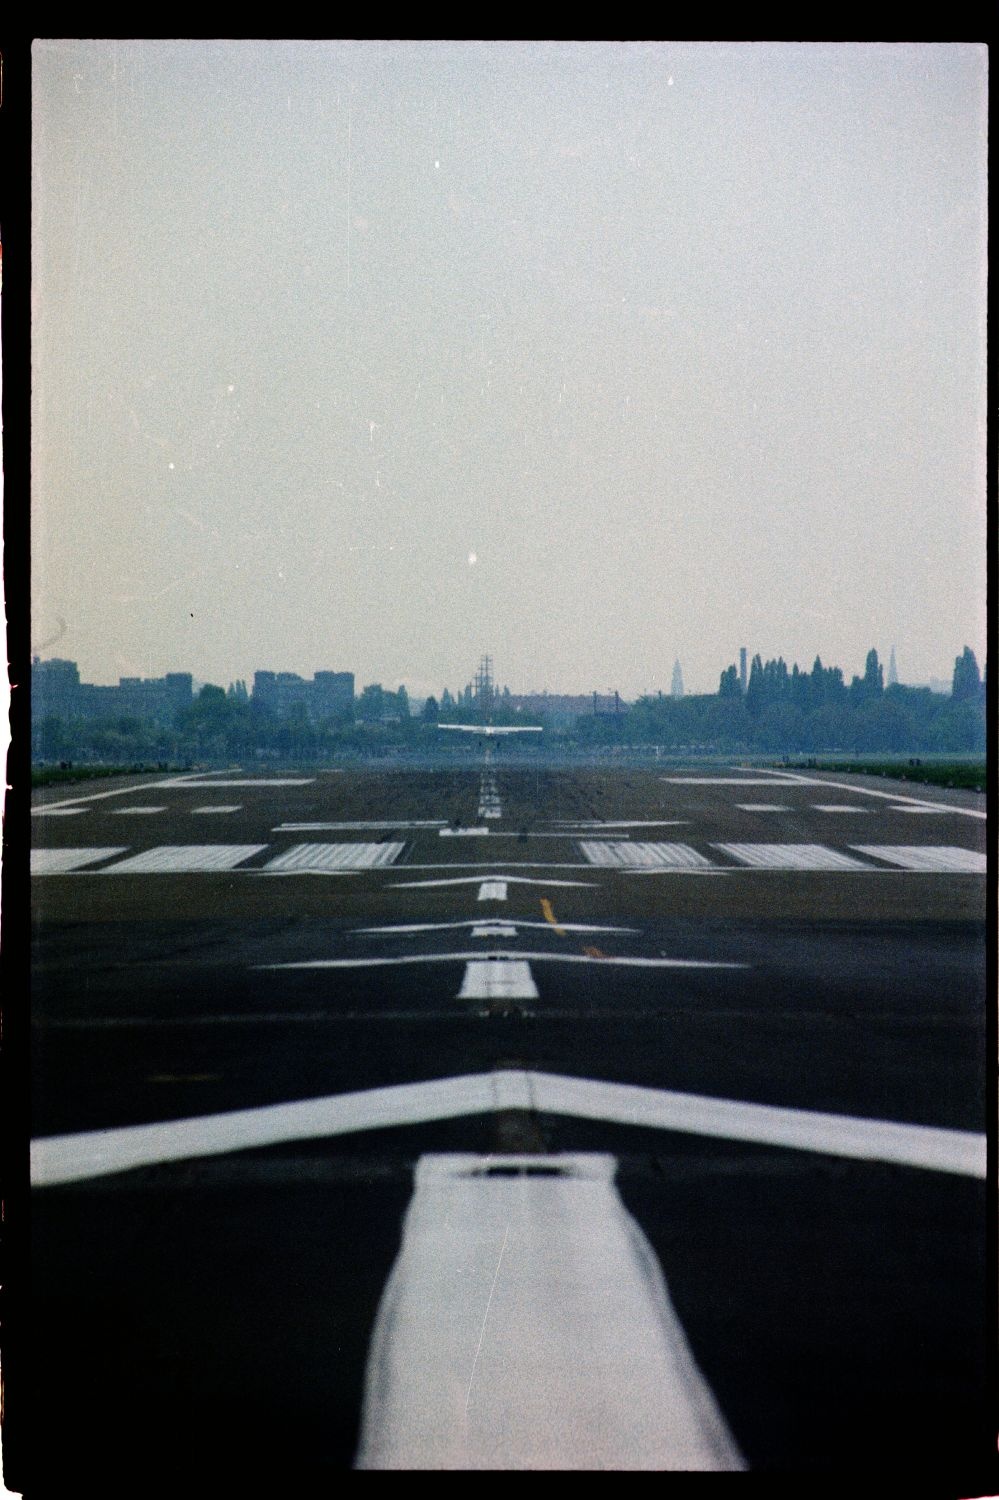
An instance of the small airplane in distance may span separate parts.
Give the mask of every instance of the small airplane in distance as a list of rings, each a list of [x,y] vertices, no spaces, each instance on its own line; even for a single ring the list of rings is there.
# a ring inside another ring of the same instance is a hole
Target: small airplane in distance
[[[483,736],[496,736],[526,732],[543,732],[543,725],[525,725],[511,726],[438,723],[437,727],[442,730],[448,730],[471,733]]]

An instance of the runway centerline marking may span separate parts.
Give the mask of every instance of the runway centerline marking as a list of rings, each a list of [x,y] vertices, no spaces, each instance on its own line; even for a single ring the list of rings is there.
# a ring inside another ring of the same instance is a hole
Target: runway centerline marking
[[[537,1112],[788,1148],[866,1161],[885,1161],[985,1180],[986,1172],[986,1135],[975,1132],[760,1104],[545,1073],[506,1070],[383,1087],[281,1104],[145,1124],[37,1138],[31,1144],[31,1182],[38,1187],[108,1175],[146,1165],[216,1155],[297,1140],[312,1139],[529,1107]]]
[[[242,804],[228,805],[223,805],[208,805],[192,808],[191,815],[227,814],[235,813],[240,810]]]
[[[398,1256],[383,1294],[369,1351],[358,1469],[434,1469],[741,1470],[746,1467],[688,1344],[655,1254],[615,1188],[616,1160],[607,1154],[524,1157],[424,1156],[418,1163]]]
[[[457,999],[538,999],[538,991],[533,979],[529,963],[523,958],[471,958],[466,964],[461,987]]]
[[[478,901],[492,900],[501,901],[507,900],[507,880],[485,880],[480,885],[477,897]],[[476,881],[480,877],[475,877]]]

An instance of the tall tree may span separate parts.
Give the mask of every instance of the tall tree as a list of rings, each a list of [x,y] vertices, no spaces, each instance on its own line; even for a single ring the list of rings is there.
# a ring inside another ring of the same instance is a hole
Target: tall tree
[[[864,677],[865,695],[869,697],[878,697],[884,692],[883,668],[879,662],[877,650],[873,649],[867,654]]]
[[[966,701],[977,701],[981,696],[982,685],[976,658],[970,647],[965,646],[962,655],[956,658],[952,683],[952,697],[955,702]]]

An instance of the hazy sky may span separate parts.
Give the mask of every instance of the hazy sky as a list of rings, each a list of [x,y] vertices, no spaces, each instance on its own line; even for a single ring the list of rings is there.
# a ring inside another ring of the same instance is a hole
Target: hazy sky
[[[183,670],[222,685],[257,670],[341,670],[417,693],[464,686],[484,651],[513,691],[668,691],[676,656],[688,691],[712,691],[738,650],[862,672],[867,649],[896,649],[902,681],[948,678],[965,643],[983,660],[985,640],[985,294],[987,51],[977,44],[509,43],[68,40],[39,40],[33,51],[33,649],[75,659],[89,682]]]

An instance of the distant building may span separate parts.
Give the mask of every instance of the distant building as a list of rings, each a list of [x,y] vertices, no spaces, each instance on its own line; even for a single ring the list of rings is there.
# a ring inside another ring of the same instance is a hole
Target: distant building
[[[887,686],[897,685],[898,679],[895,650],[894,644],[891,648],[889,665],[887,676]]]
[[[303,711],[306,717],[314,722],[353,714],[355,676],[348,672],[321,671],[311,681],[294,672],[256,671],[254,679],[251,701],[273,713],[278,718],[288,717],[298,705]]]
[[[684,695],[684,687],[681,666],[678,658],[676,659],[674,665],[672,676],[671,695],[674,698],[682,698]]]
[[[345,672],[321,671],[315,673],[313,681],[313,706],[315,717],[320,720],[345,716],[352,713],[355,691],[354,673]]]
[[[747,666],[747,647],[741,647],[739,654],[739,678],[741,691],[744,696],[746,694],[748,685]]]
[[[64,719],[79,716],[80,679],[77,663],[61,659],[42,660],[37,656],[32,659],[30,685],[32,722],[38,722],[48,716],[57,716]]]
[[[627,707],[617,692],[583,695],[554,694],[544,692],[538,693],[504,695],[504,705],[526,716],[547,718],[551,721],[565,722],[581,715],[610,714],[618,713]]]
[[[66,720],[124,716],[143,719],[164,726],[172,726],[178,712],[190,706],[193,698],[193,680],[190,673],[171,673],[162,678],[121,677],[117,686],[81,683],[77,663],[58,659],[43,661],[36,657],[31,667],[31,719],[36,724],[50,715]]]

